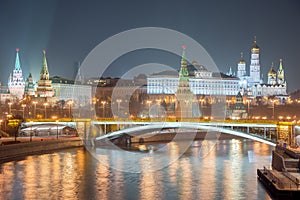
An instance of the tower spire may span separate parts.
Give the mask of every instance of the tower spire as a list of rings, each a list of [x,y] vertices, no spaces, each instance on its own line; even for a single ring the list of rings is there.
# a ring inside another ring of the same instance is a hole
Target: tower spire
[[[15,70],[21,70],[19,57],[19,53],[17,52],[19,52],[19,48],[16,48],[16,55],[15,66]]]
[[[280,59],[279,70],[278,68],[277,76],[277,80],[278,84],[284,84],[285,83],[285,79],[284,70],[282,64],[282,59]]]
[[[186,67],[186,58],[185,51],[186,47],[184,44],[182,47],[182,53],[181,66],[185,65]]]
[[[43,80],[47,80],[49,79],[49,75],[47,63],[46,54],[46,50],[43,50],[43,55],[42,68],[40,74],[40,79]]]
[[[259,49],[258,45],[257,44],[257,40],[255,35],[254,37],[254,41],[252,49]]]
[[[180,80],[188,80],[188,76],[189,74],[187,68],[187,63],[185,53],[186,46],[184,44],[182,47],[183,50],[182,51],[181,66],[179,74]]]
[[[280,58],[280,62],[279,69],[281,72],[283,70],[282,63],[282,58]]]

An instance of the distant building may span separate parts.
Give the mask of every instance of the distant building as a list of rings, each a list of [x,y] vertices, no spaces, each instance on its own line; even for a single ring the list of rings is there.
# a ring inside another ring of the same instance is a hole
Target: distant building
[[[56,97],[60,100],[68,101],[71,100],[74,102],[74,106],[83,106],[90,105],[92,102],[92,86],[90,85],[86,85],[76,84],[75,85],[74,80],[70,80],[56,76],[51,78],[52,82],[52,86],[54,90],[55,94],[55,98]]]
[[[259,96],[265,97],[274,96],[287,96],[282,98],[286,100],[288,99],[286,84],[286,81],[284,77],[284,71],[282,65],[282,59],[280,59],[280,62],[278,72],[275,71],[274,68],[273,63],[268,73],[268,79],[267,83],[263,83],[255,85],[254,85],[250,88],[252,92],[252,96],[256,97]]]
[[[248,114],[243,103],[243,98],[240,92],[238,92],[238,94],[236,96],[236,102],[231,112],[230,117],[232,119],[246,119],[248,116]]]
[[[12,98],[23,99],[25,84],[22,73],[22,71],[19,56],[19,50],[17,47],[16,52],[15,67],[13,71],[13,74],[10,74],[8,82],[8,87]]]
[[[196,95],[226,96],[228,95],[235,96],[238,92],[240,88],[240,81],[237,77],[231,76],[226,75],[222,73],[209,71],[204,66],[200,65],[195,61],[192,64],[187,66],[188,72],[188,81],[191,92]],[[174,94],[178,89],[179,80],[180,80],[178,73],[176,73],[172,72],[166,72],[155,74],[147,78],[147,94]]]
[[[0,82],[0,103],[3,104],[7,102],[5,101],[11,100],[11,93],[10,95],[9,90],[7,86],[2,86]]]
[[[281,58],[278,71],[276,73],[273,63],[268,73],[268,79],[266,84],[260,76],[260,49],[258,46],[255,37],[254,43],[251,49],[251,62],[249,68],[250,74],[251,75],[247,76],[246,71],[246,63],[243,58],[243,54],[241,54],[241,58],[238,63],[237,70],[237,76],[240,80],[241,93],[248,95],[246,96],[259,97],[280,96],[280,98],[286,99],[288,98],[287,93],[287,84],[285,78],[284,70],[282,64],[282,60]]]

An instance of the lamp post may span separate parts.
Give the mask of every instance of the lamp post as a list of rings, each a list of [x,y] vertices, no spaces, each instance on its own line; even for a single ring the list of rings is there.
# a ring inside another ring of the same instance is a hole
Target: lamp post
[[[43,106],[44,104],[44,116],[46,120],[47,116],[47,111],[46,113],[47,109],[46,111],[48,103],[44,103]]]
[[[56,120],[57,128],[57,141],[58,139],[58,124],[59,120]]]
[[[147,100],[146,103],[148,104],[148,108],[150,108],[150,105],[152,101],[151,100]]]
[[[102,116],[104,119],[105,115],[105,107],[106,101],[101,101],[103,108],[103,114]]]
[[[70,101],[68,102],[69,108],[69,118],[71,118],[71,109],[73,102],[74,101]]]
[[[275,117],[275,100],[271,100],[272,104],[272,118],[274,121]]]
[[[30,128],[31,126],[30,135],[30,143],[32,141],[33,131],[32,129],[33,121],[30,121]]]
[[[22,114],[24,120],[25,116],[25,110],[26,104],[22,104],[21,107],[22,105],[23,116]]]
[[[0,123],[0,130],[2,130],[2,124],[3,120],[1,118]]]
[[[8,114],[11,114],[11,108],[12,102],[8,102],[9,107],[9,111]]]
[[[250,118],[250,104],[251,100],[247,99],[246,102],[247,100],[247,107],[248,119]]]
[[[116,101],[118,105],[118,110],[117,108],[118,114],[118,118],[120,115],[120,103],[123,101],[121,99],[117,99]]]
[[[59,121],[57,116],[52,116],[52,119],[55,120],[57,128],[56,133],[56,139],[58,139],[58,123]]]
[[[31,102],[34,104],[34,114],[33,118],[36,118],[36,106],[37,102],[35,101]]]

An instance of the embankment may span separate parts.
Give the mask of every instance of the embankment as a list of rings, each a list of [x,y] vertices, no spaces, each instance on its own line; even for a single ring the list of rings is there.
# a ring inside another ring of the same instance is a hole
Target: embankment
[[[59,150],[70,148],[83,147],[83,143],[82,143],[81,139],[76,137],[77,138],[70,138],[55,140],[34,141],[30,142],[23,142],[16,144],[6,145],[0,146],[0,163],[1,163],[13,160],[19,158],[27,156],[32,155],[47,153]]]

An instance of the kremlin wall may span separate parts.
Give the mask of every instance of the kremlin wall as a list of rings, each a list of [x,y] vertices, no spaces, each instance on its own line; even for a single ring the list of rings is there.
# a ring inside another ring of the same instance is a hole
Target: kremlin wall
[[[251,55],[249,69],[247,69],[247,64],[241,52],[241,58],[237,64],[237,69],[235,72],[231,67],[227,73],[209,71],[207,66],[200,65],[196,60],[189,62],[184,54],[188,53],[188,49],[183,48],[180,70],[178,74],[166,71],[157,73],[150,76],[139,75],[132,80],[123,80],[116,78],[91,78],[83,80],[79,83],[75,83],[75,81],[62,78],[57,76],[51,77],[49,71],[46,55],[46,51],[43,51],[41,62],[41,69],[39,77],[32,77],[31,72],[25,80],[20,63],[19,49],[16,50],[15,66],[8,79],[8,86],[1,86],[0,95],[0,101],[2,105],[9,105],[0,114],[3,119],[8,115],[12,114],[13,104],[19,104],[19,115],[23,110],[23,118],[29,117],[36,118],[39,113],[41,118],[47,118],[47,109],[58,107],[65,109],[89,107],[96,112],[96,116],[101,117],[113,117],[111,109],[119,110],[113,116],[124,117],[134,116],[137,117],[158,117],[162,115],[159,111],[150,113],[150,108],[157,106],[163,109],[165,114],[168,116],[187,118],[196,117],[203,117],[207,115],[207,107],[220,102],[226,104],[225,114],[228,118],[235,119],[245,119],[250,117],[249,113],[254,106],[263,105],[274,108],[277,106],[291,103],[291,99],[287,94],[287,84],[284,72],[283,59],[279,59],[279,66],[277,72],[273,64],[268,72],[266,83],[262,78],[260,62],[260,50],[255,37],[251,51]],[[124,109],[124,103],[129,101],[129,110]],[[70,110],[69,113],[63,113],[63,117],[71,117]],[[135,89],[134,93],[131,92],[133,86]],[[73,117],[83,117],[84,113],[82,116],[72,116]],[[114,97],[112,98],[114,90],[119,92],[114,92]],[[53,115],[48,114],[48,118]],[[56,113],[57,117],[62,117]],[[37,106],[40,107],[38,112]]]

